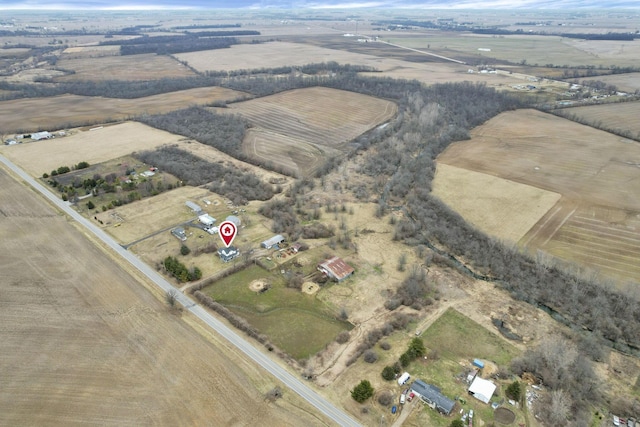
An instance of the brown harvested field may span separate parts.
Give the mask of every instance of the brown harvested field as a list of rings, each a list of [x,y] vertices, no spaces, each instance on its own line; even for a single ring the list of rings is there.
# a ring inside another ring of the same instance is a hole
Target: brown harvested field
[[[452,166],[442,163],[438,163],[437,170],[433,184],[433,193],[472,224],[482,231],[510,243],[516,243],[533,227],[543,215],[557,203],[561,196],[560,194],[486,174]]]
[[[602,64],[606,66],[613,64],[620,66],[637,66],[636,58],[640,57],[640,45],[633,40],[587,40],[581,39],[563,38],[563,43],[585,53],[585,61],[582,63],[588,63],[596,65]]]
[[[90,58],[67,59],[63,56],[56,64],[58,68],[75,71],[75,73],[55,78],[56,82],[61,82],[81,80],[85,81],[122,80],[150,80],[166,78],[175,78],[196,76],[194,72],[184,65],[167,55],[143,54],[139,55],[109,56]]]
[[[174,314],[137,279],[126,271],[34,193],[0,170],[0,196],[3,219],[0,223],[2,262],[0,266],[2,295],[0,315],[0,339],[3,344],[0,360],[3,371],[3,384],[0,390],[0,425],[80,425],[93,424],[126,426],[155,425],[329,425],[294,394],[285,392],[284,397],[273,404],[264,401],[264,393],[278,384],[276,379],[268,375],[186,313],[181,316]]]
[[[165,144],[174,143],[181,139],[182,137],[135,122],[126,122],[93,130],[74,131],[71,135],[48,140],[44,140],[0,148],[0,152],[34,176],[40,176],[44,173],[65,165],[70,167],[82,161],[94,164],[124,156],[136,151],[141,151],[155,148]]]
[[[119,55],[120,47],[116,45],[96,46],[81,46],[69,47],[62,52],[61,59],[65,60],[83,58],[94,58],[98,57]]]
[[[492,175],[562,194],[560,202],[545,215],[540,220],[520,242],[531,249],[542,249],[563,258],[590,267],[598,268],[604,273],[617,278],[638,280],[640,277],[636,266],[640,264],[640,228],[637,223],[640,213],[640,154],[640,145],[635,142],[557,117],[533,110],[520,110],[501,114],[471,132],[471,140],[453,144],[437,159],[441,163]]]
[[[228,49],[220,49],[173,55],[180,60],[187,61],[189,65],[200,72],[211,71],[226,71],[277,67],[284,66],[299,66],[307,64],[333,61],[343,64],[349,64],[371,66],[383,72],[373,74],[373,76],[397,78],[416,79],[427,84],[461,81],[483,82],[493,86],[499,86],[517,83],[520,81],[505,75],[468,73],[468,66],[459,64],[427,61],[428,62],[412,62],[387,57],[386,50],[377,54],[374,48],[369,54],[347,51],[350,45],[362,45],[353,38],[339,37],[336,48],[327,48],[303,43],[281,42],[272,42],[260,44],[249,44],[235,45]],[[393,48],[403,55],[403,49]],[[380,48],[389,49],[384,45],[380,44]]]
[[[257,128],[246,137],[244,151],[260,160],[268,160],[281,167],[295,172],[302,171],[307,176],[329,155],[335,154],[347,142],[376,126],[392,118],[397,112],[397,106],[393,102],[352,92],[319,87],[288,91],[257,99],[232,104],[224,111],[238,113],[247,118]]]
[[[243,150],[248,156],[266,161],[278,166],[288,171],[294,176],[312,175],[318,167],[322,165],[326,157],[325,153],[315,146],[304,141],[293,138],[277,133],[261,129],[250,129],[245,136],[243,143]]]
[[[351,140],[379,124],[383,123],[393,117],[398,110],[394,102],[352,92],[322,87],[289,90],[274,95],[228,105],[231,111],[239,113],[259,127],[297,139],[324,146],[337,147]]]
[[[617,278],[623,281],[631,279],[640,283],[640,213],[636,211],[632,212],[612,207],[596,206],[583,206],[576,210],[574,214],[567,220],[548,243],[542,247],[546,251],[563,259],[573,259],[593,269]]]
[[[616,74],[603,76],[591,77],[587,77],[578,79],[578,82],[587,81],[602,81],[608,84],[616,86],[620,91],[633,92],[640,90],[640,73],[626,73],[624,74]]]
[[[570,108],[561,111],[567,114],[574,115],[588,123],[599,124],[604,128],[609,129],[615,129],[622,132],[627,131],[640,140],[640,120],[637,119],[640,117],[640,102],[627,102],[588,106]]]
[[[98,123],[126,118],[144,113],[153,114],[164,113],[196,104],[201,105],[219,101],[236,99],[247,95],[241,92],[218,87],[197,88],[133,99],[124,99],[67,95],[53,97],[20,99],[0,102],[0,127],[5,132],[35,132],[41,130],[53,130],[71,126],[78,126],[87,123]]]

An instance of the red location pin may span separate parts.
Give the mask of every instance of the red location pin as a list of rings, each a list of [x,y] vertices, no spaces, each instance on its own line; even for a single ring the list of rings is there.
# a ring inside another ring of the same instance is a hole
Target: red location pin
[[[218,232],[222,240],[226,247],[229,247],[232,243],[237,233],[237,227],[233,222],[229,221],[225,221],[220,224]]]

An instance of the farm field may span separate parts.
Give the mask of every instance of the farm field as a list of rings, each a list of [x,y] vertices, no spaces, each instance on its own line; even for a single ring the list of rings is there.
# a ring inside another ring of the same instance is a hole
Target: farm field
[[[103,46],[95,45],[93,46],[82,46],[68,47],[62,52],[61,59],[65,60],[83,58],[90,58],[119,55],[120,47],[116,45],[107,45]]]
[[[229,108],[232,112],[241,114],[259,127],[322,146],[338,147],[374,127],[392,118],[397,113],[397,106],[394,102],[352,92],[320,87],[314,87],[287,91],[261,98],[230,104]]]
[[[439,163],[433,184],[433,193],[477,228],[484,232],[507,242],[514,243],[518,242],[541,217],[558,202],[560,194],[486,174]]]
[[[32,132],[44,130],[53,130],[90,123],[102,123],[112,120],[123,119],[144,113],[153,114],[164,113],[196,104],[205,104],[244,97],[245,93],[218,87],[197,88],[134,99],[126,99],[65,95],[43,98],[29,98],[4,101],[0,101],[0,126],[4,132]]]
[[[151,80],[165,78],[191,77],[197,75],[191,70],[168,55],[144,54],[138,55],[108,56],[93,58],[65,59],[64,55],[55,65],[62,69],[75,71],[75,73],[55,78],[56,82],[63,82],[79,80],[87,81],[120,80]]]
[[[354,48],[362,49],[362,43],[358,43],[355,38],[331,37],[327,40],[302,39],[300,43],[288,42],[271,42],[257,45],[253,44],[235,45],[228,49],[221,49],[179,54],[173,56],[186,62],[200,72],[211,71],[226,71],[287,66],[299,66],[307,64],[334,61],[339,63],[370,66],[380,71],[372,75],[380,77],[415,79],[430,84],[457,81],[476,81],[498,86],[505,84],[518,83],[517,79],[491,74],[468,74],[468,66],[453,63],[433,62],[433,57],[412,53],[413,57],[417,57],[426,62],[413,62],[390,58],[386,51],[390,49],[396,51],[399,57],[404,57],[408,54],[403,50],[382,44],[369,43],[368,53],[358,53],[349,50]],[[321,47],[328,44],[331,48]]]
[[[640,73],[627,73],[623,74],[618,74],[594,77],[587,77],[578,79],[578,82],[595,80],[593,81],[602,81],[608,84],[614,85],[621,91],[625,91],[631,93],[640,90]]]
[[[0,425],[19,425],[99,424],[127,426],[154,425],[297,425],[328,425],[316,412],[291,392],[274,403],[265,402],[264,394],[278,384],[276,380],[248,361],[232,347],[206,330],[189,314],[177,315],[170,312],[159,296],[153,296],[138,279],[131,275],[30,190],[23,187],[2,169],[0,173],[0,196],[3,219],[0,223],[2,262],[0,333],[3,349],[0,359],[3,369],[3,385],[0,391]]]
[[[44,173],[65,165],[70,167],[80,162],[84,161],[94,164],[127,155],[133,152],[151,149],[167,144],[177,142],[182,137],[135,122],[126,122],[104,127],[95,131],[85,130],[73,130],[70,135],[49,140],[44,140],[11,146],[0,147],[0,152],[32,175],[39,177]]]
[[[569,108],[560,111],[571,116],[576,116],[580,119],[590,123],[597,124],[607,129],[614,129],[622,135],[626,135],[640,139],[640,123],[637,119],[640,115],[640,101],[628,102],[616,103]]]
[[[308,295],[296,289],[287,288],[282,275],[266,271],[260,267],[253,265],[233,275],[218,281],[203,290],[207,294],[217,301],[244,318],[257,329],[269,337],[270,341],[296,359],[303,359],[319,351],[328,343],[334,340],[339,332],[350,329],[350,325],[346,322],[338,321],[335,317],[337,313],[330,313],[325,306],[312,295]],[[260,293],[250,289],[250,284],[255,281],[267,282],[271,287],[268,291]]]
[[[634,66],[634,59],[640,54],[640,50],[632,41],[583,41],[575,39],[568,39],[558,36],[518,35],[506,35],[498,37],[491,35],[469,34],[435,32],[431,34],[419,35],[398,36],[383,34],[381,38],[394,44],[421,49],[446,56],[468,61],[474,58],[491,64],[491,59],[501,60],[519,64],[524,60],[526,64],[543,66],[549,64],[560,66],[572,66],[597,65],[609,66],[613,63],[620,66]],[[620,50],[623,45],[624,54],[620,54]],[[482,51],[478,49],[492,49],[489,51]],[[636,52],[635,56],[630,52]]]
[[[600,268],[601,272],[622,281],[640,279],[635,265],[640,264],[640,228],[635,224],[640,214],[640,200],[634,196],[640,193],[640,146],[635,142],[557,117],[531,110],[502,113],[471,132],[471,140],[452,144],[438,159],[439,163],[493,175],[561,194],[563,198],[519,241],[531,250],[540,249],[587,267]],[[593,263],[595,251],[601,258],[597,263]],[[608,206],[605,215],[600,206]],[[585,213],[594,220],[585,220]]]
[[[245,135],[243,143],[243,150],[245,154],[253,158],[260,159],[278,166],[287,171],[294,176],[313,175],[316,169],[321,166],[326,157],[327,153],[314,145],[294,138],[290,138],[285,135],[261,129],[250,129]]]
[[[266,160],[284,169],[309,175],[328,157],[338,153],[345,143],[378,125],[390,119],[396,114],[397,108],[393,102],[352,92],[318,87],[288,91],[257,99],[230,104],[228,109],[217,109],[221,112],[238,113],[248,119],[256,128],[244,138],[243,151],[261,161]]]

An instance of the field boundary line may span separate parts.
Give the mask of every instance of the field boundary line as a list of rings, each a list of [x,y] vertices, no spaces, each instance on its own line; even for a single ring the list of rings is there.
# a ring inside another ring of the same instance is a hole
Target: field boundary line
[[[577,208],[574,208],[563,220],[549,236],[541,246],[541,247],[546,245],[554,236],[560,229],[570,218],[575,212],[576,212]]]

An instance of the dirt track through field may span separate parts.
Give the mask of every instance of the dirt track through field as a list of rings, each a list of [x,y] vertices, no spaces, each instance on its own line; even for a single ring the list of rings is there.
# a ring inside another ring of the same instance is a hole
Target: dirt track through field
[[[157,425],[276,425],[323,424],[293,395],[269,405],[263,398],[264,393],[275,385],[274,379],[246,360],[227,344],[207,332],[208,340],[189,325],[200,326],[189,314],[174,315],[139,282],[38,197],[0,169],[0,234],[4,237],[0,241],[1,264],[0,337],[3,347],[0,357],[3,375],[0,391],[0,425],[85,425],[89,423],[124,426]]]

